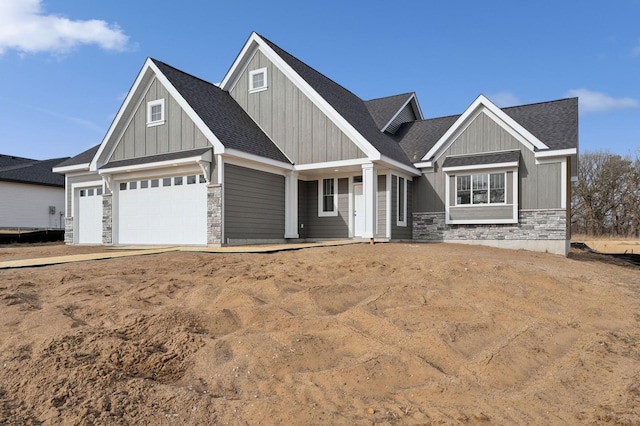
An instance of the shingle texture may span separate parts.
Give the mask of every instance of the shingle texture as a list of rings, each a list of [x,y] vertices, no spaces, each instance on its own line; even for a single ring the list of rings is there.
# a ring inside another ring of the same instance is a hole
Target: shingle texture
[[[380,131],[363,100],[354,94],[304,63],[265,38],[260,36],[269,46],[328,103],[344,118],[376,149],[383,155],[404,164],[410,165],[411,163],[400,146],[389,136]]]
[[[485,165],[516,162],[519,161],[520,155],[520,151],[504,151],[506,152],[501,152],[482,154],[458,156],[447,157],[442,166],[443,168],[450,167],[455,167],[479,165]]]
[[[200,148],[192,150],[176,152],[162,154],[144,157],[140,157],[110,162],[99,169],[104,170],[119,167],[123,167],[141,164],[147,164],[156,162],[176,160],[179,159],[200,156],[213,148]]]
[[[406,93],[397,95],[365,101],[368,110],[380,130],[386,125],[387,125],[394,116],[411,97],[414,93]]]
[[[57,164],[67,158],[60,158],[45,160],[36,160],[9,156],[0,154],[0,181],[4,181],[20,183],[36,184],[50,186],[64,187],[64,176],[52,172],[52,168]]]
[[[207,126],[225,147],[283,162],[290,163],[290,161],[232,97],[229,93],[210,83],[183,72],[160,61],[152,59],[154,63],[166,77]]]
[[[55,167],[62,167],[89,164],[93,159],[101,144],[99,144],[83,152],[56,165]]]

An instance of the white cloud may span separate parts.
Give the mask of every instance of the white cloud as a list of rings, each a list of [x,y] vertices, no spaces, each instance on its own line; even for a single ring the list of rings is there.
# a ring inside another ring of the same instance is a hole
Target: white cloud
[[[486,97],[490,100],[496,105],[501,108],[503,108],[518,105],[522,103],[518,97],[514,94],[510,92],[501,92],[489,95]]]
[[[615,98],[603,93],[582,88],[580,89],[572,89],[567,92],[567,96],[579,98],[579,105],[582,112],[602,112],[614,110],[634,108],[640,108],[640,103],[636,100],[628,97],[620,98]]]
[[[125,49],[129,39],[116,24],[110,24],[101,20],[72,20],[60,16],[44,14],[40,0],[0,0],[0,55],[12,49],[25,53],[48,52],[63,53],[83,44],[98,44],[102,49],[121,51]]]

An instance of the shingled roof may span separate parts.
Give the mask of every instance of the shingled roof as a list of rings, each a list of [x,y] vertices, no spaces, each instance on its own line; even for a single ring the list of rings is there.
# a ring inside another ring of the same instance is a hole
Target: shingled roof
[[[382,129],[394,116],[413,95],[413,93],[405,93],[397,95],[365,101],[368,110],[377,125],[378,129]]]
[[[569,98],[558,100],[512,107],[502,108],[504,112],[535,136],[552,150],[558,150],[578,147],[578,98]],[[460,115],[429,119],[404,124],[394,137],[413,162],[419,162],[422,158],[438,141],[458,119]]]
[[[59,164],[55,165],[55,167],[63,167],[81,165],[89,164],[93,159],[101,144],[99,144],[75,156],[64,161]]]
[[[44,185],[49,186],[64,187],[64,176],[52,172],[51,168],[67,158],[60,158],[44,160],[36,160],[5,155],[0,154],[0,181]]]
[[[221,142],[226,147],[290,164],[291,162],[241,107],[228,92],[221,89],[213,84],[193,76],[155,59],[150,59],[167,78],[185,100]]]
[[[363,100],[345,88],[304,63],[279,47],[264,37],[259,35],[267,44],[271,48],[326,101],[344,118],[371,144],[382,154],[403,164],[412,165],[402,148],[397,143],[387,135],[381,132]]]

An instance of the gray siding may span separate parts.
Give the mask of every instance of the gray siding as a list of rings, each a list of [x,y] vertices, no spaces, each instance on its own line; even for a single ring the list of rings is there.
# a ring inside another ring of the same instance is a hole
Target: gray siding
[[[376,237],[381,238],[386,237],[386,231],[387,209],[386,202],[387,198],[386,185],[386,175],[379,175],[377,185],[377,228]]]
[[[285,225],[285,178],[282,176],[228,164],[224,164],[224,171],[223,200],[224,204],[224,237],[231,239],[284,239]]]
[[[338,216],[322,217],[318,216],[318,181],[300,182],[304,184],[304,210],[306,210],[306,218],[304,223],[299,217],[299,223],[304,225],[304,232],[305,238],[348,238],[349,234],[348,224],[349,222],[349,181],[346,177],[338,180]],[[299,202],[299,215],[301,210]]]
[[[519,169],[519,209],[537,209],[560,208],[561,185],[560,176],[561,168],[559,163],[536,165],[534,154],[484,113],[478,116],[438,159],[433,171],[426,172],[417,181],[414,207],[416,212],[443,212],[445,208],[445,175],[439,166],[447,156],[520,149],[521,155]]]
[[[508,205],[504,205],[500,206],[475,206],[455,207],[451,207],[449,211],[449,218],[452,220],[476,220],[491,219],[495,220],[502,219],[513,219],[513,207]]]
[[[361,158],[365,156],[349,138],[330,120],[275,66],[258,50],[230,93],[241,106],[260,126],[294,163],[301,164]],[[255,93],[249,93],[248,77],[249,71],[267,67],[267,90]]]
[[[397,176],[392,175],[392,185],[391,189],[392,195],[392,201],[391,208],[392,212],[391,217],[392,218],[391,225],[392,239],[412,239],[412,220],[413,212],[412,208],[413,202],[413,184],[411,180],[407,180],[407,208],[406,217],[407,226],[397,226],[397,205],[398,199]]]
[[[110,161],[142,157],[172,152],[177,152],[197,148],[211,146],[204,135],[179,105],[178,103],[158,81],[154,79],[139,105],[133,112],[132,116],[121,118],[128,124],[117,143]],[[147,102],[165,98],[165,124],[149,127],[146,125]]]

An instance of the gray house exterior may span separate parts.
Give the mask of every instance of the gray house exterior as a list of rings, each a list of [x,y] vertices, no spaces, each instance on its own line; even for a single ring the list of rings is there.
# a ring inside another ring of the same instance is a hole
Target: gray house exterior
[[[66,174],[66,242],[70,244],[163,244],[224,245],[327,239],[354,239],[444,241],[536,250],[564,254],[568,252],[570,181],[575,174],[578,150],[577,98],[500,109],[481,94],[460,116],[424,119],[416,95],[409,93],[365,101],[254,32],[248,39],[219,87],[151,58],[147,60],[101,144],[57,166],[53,171]]]

